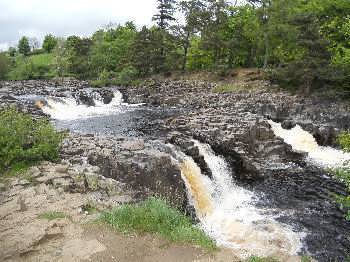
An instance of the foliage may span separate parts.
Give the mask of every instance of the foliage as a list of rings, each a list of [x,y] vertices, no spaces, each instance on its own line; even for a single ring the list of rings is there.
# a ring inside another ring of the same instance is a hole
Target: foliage
[[[350,132],[342,132],[342,133],[338,135],[337,139],[337,143],[346,151],[350,152]]]
[[[9,171],[14,165],[18,166],[21,165],[25,166],[44,160],[56,160],[58,156],[58,148],[62,139],[62,135],[56,132],[53,126],[46,120],[33,120],[30,115],[24,114],[17,111],[16,109],[11,108],[0,111],[0,174]]]
[[[101,30],[96,32],[93,36],[93,44],[90,51],[90,65],[91,75],[95,77],[97,76],[99,77],[101,73],[105,71],[110,72],[117,72],[121,71],[125,67],[129,66],[132,62],[130,58],[132,57],[133,51],[132,47],[137,33],[136,28],[134,24],[129,22],[122,26],[118,26],[114,28],[110,28],[107,30]]]
[[[10,70],[11,62],[9,58],[5,53],[0,53],[0,80],[6,79],[7,75]]]
[[[350,0],[249,0],[236,6],[226,0],[157,0],[157,12],[153,18],[155,26],[138,28],[130,21],[122,25],[111,25],[94,33],[92,37],[86,38],[71,36],[66,39],[59,39],[51,35],[46,35],[43,46],[46,51],[54,54],[54,69],[49,76],[71,76],[83,79],[89,79],[100,85],[114,82],[122,84],[128,83],[136,71],[138,78],[160,73],[167,74],[171,71],[183,70],[192,71],[204,70],[215,71],[226,71],[241,67],[262,67],[266,69],[272,81],[291,90],[306,93],[317,91],[321,88],[350,90]],[[16,63],[14,67],[19,67],[24,77],[19,74],[13,74],[12,78],[43,77],[30,71],[37,71],[35,65]],[[30,51],[30,43],[34,45],[35,41],[22,37],[18,50],[27,57]],[[12,50],[10,56],[15,57],[17,53]],[[36,48],[32,53],[43,52]],[[183,18],[178,21],[177,17]]]
[[[47,53],[51,53],[53,51],[56,46],[58,42],[57,38],[50,34],[48,35],[46,35],[43,42],[42,47]]]
[[[350,220],[350,168],[342,168],[334,170],[333,171],[333,172],[338,179],[347,186],[348,192],[349,192],[347,196],[339,195],[336,196],[337,203],[338,202],[341,206],[341,208],[347,211],[347,219]]]
[[[136,78],[138,73],[136,69],[132,66],[129,66],[124,68],[117,74],[116,83],[118,85],[130,85]]]
[[[90,49],[92,45],[92,40],[88,38],[81,38],[77,36],[69,36],[65,43],[65,51],[67,71],[81,79],[85,79],[89,77],[90,73],[89,68],[89,55]]]
[[[158,26],[163,30],[164,30],[169,27],[169,23],[175,20],[174,15],[175,9],[175,5],[176,1],[174,0],[157,0],[158,6],[157,5],[158,12],[157,14],[153,16],[153,21],[156,21]]]
[[[29,54],[31,50],[30,51],[29,39],[27,37],[23,36],[19,41],[18,45],[18,49],[19,53],[24,55],[25,56],[29,55]]]
[[[102,214],[102,221],[112,226],[116,229],[126,233],[130,232],[149,233],[157,233],[171,241],[196,244],[210,250],[216,249],[213,241],[208,237],[198,228],[192,225],[190,219],[176,210],[169,207],[166,202],[153,198],[151,198],[143,202],[136,204],[127,204]]]
[[[66,214],[62,212],[53,211],[50,211],[42,213],[37,216],[41,219],[45,219],[51,221],[53,220],[66,218],[67,216]]]

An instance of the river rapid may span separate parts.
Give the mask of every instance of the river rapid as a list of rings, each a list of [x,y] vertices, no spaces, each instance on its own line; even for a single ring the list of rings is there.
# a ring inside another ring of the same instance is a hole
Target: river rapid
[[[284,261],[303,255],[310,255],[319,261],[346,261],[346,254],[350,253],[349,224],[344,218],[344,213],[334,201],[331,194],[336,193],[344,194],[346,189],[328,174],[327,169],[348,166],[350,159],[350,154],[330,146],[320,146],[314,135],[297,125],[288,129],[283,128],[277,117],[263,115],[261,122],[256,122],[251,114],[246,114],[245,121],[240,127],[249,130],[249,137],[254,133],[254,143],[240,149],[236,146],[244,140],[236,131],[234,122],[231,123],[232,128],[229,135],[210,134],[216,127],[216,107],[212,110],[181,105],[167,105],[143,103],[126,103],[132,101],[128,93],[128,102],[124,100],[121,92],[114,89],[112,99],[107,103],[99,93],[92,89],[85,92],[93,101],[93,105],[85,103],[72,94],[62,97],[46,95],[42,96],[17,96],[22,101],[41,101],[41,111],[48,115],[58,129],[67,129],[76,134],[93,134],[97,136],[127,137],[161,141],[166,150],[171,151],[172,159],[180,168],[182,178],[186,185],[189,203],[195,211],[195,215],[199,226],[221,246],[231,249],[243,259],[253,255],[278,257]],[[183,135],[187,143],[191,144],[191,150],[184,149],[183,143],[173,143],[169,137],[174,133]],[[227,136],[236,137],[237,143],[227,146]],[[201,117],[210,121],[203,132]],[[223,117],[222,122],[229,122],[236,117],[232,114],[229,118]],[[196,151],[195,156],[190,152],[193,147]],[[254,168],[248,165],[251,158]],[[254,155],[243,152],[243,148]],[[254,131],[250,126],[254,127],[259,131]],[[241,113],[236,119],[240,121]]]

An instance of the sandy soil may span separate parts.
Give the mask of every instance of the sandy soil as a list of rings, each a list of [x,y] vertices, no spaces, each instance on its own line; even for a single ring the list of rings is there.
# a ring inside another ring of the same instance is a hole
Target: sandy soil
[[[87,194],[68,192],[62,188],[67,174],[59,172],[62,167],[49,165],[44,173],[39,173],[34,182],[23,179],[15,179],[5,186],[1,184],[0,193],[0,261],[41,261],[60,261],[64,262],[77,261],[106,261],[131,262],[148,261],[152,262],[163,261],[171,262],[188,261],[238,261],[232,252],[226,250],[222,250],[209,254],[199,248],[186,245],[180,245],[168,242],[160,237],[153,235],[146,235],[142,236],[121,234],[107,226],[96,224],[98,214],[85,212],[83,207],[91,203],[91,197]],[[42,214],[53,211],[62,213],[66,217],[49,220],[42,218]],[[52,177],[62,182],[52,184]]]

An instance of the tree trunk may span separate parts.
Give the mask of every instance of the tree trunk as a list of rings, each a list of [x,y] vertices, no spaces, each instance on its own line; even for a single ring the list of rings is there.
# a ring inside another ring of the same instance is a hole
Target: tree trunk
[[[183,72],[186,71],[187,58],[189,46],[190,46],[189,37],[190,39],[190,33],[188,32],[187,31],[186,38],[183,48],[184,48],[184,56],[183,60],[182,69]]]
[[[268,34],[265,30],[264,35],[265,48],[264,63],[263,68],[266,69],[268,65],[269,53],[269,47]]]

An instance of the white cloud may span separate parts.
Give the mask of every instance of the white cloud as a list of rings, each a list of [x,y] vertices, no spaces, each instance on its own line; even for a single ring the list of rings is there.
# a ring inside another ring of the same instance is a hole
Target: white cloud
[[[156,0],[0,0],[0,49],[16,44],[20,37],[24,35],[31,37],[36,37],[41,40],[46,34],[51,33],[60,36],[66,36],[74,34],[84,36],[90,35],[99,28],[111,22],[116,23],[123,23],[127,21],[134,21],[137,25],[150,24],[152,16],[156,11]]]

